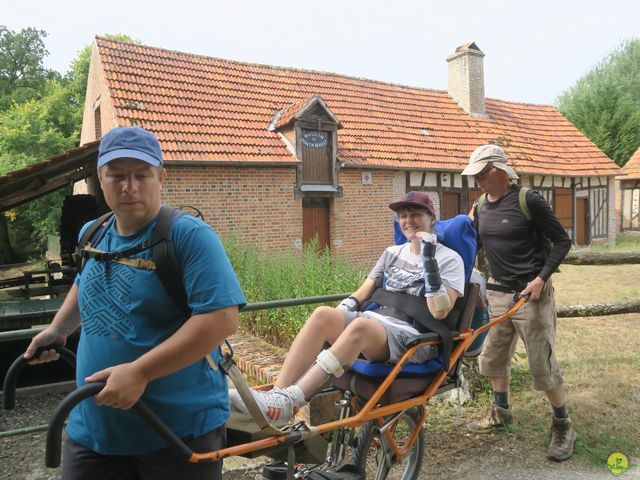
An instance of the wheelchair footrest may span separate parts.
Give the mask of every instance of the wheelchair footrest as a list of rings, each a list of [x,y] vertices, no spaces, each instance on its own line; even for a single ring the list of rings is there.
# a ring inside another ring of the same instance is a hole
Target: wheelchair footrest
[[[262,431],[251,417],[242,413],[232,411],[227,424],[227,446],[237,446],[273,436]],[[303,463],[321,463],[325,459],[328,446],[327,440],[321,436],[315,436],[294,445],[296,462]],[[278,446],[256,451],[249,452],[241,456],[249,458],[254,458],[265,455],[277,460],[285,460],[287,457],[287,445],[278,445]]]
[[[364,480],[364,473],[359,471],[355,465],[346,464],[334,471],[316,469],[304,475],[302,478],[312,480]],[[283,461],[270,464],[264,466],[262,473],[264,479],[269,480],[286,480],[287,476],[287,463]]]

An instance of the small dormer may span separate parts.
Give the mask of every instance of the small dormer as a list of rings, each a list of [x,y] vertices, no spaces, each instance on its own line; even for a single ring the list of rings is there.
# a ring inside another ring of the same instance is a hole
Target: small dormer
[[[276,131],[283,136],[295,150],[295,155],[302,162],[298,169],[296,191],[300,193],[310,192],[332,194],[338,192],[337,175],[337,130],[343,127],[322,99],[320,95],[316,94],[299,102],[289,105],[278,111],[269,129]]]

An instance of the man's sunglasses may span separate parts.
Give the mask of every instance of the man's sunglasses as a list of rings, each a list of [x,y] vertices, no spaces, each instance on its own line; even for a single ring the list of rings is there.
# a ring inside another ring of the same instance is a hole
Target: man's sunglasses
[[[481,179],[488,175],[495,167],[491,164],[490,164],[486,167],[480,172],[473,176],[477,179]]]

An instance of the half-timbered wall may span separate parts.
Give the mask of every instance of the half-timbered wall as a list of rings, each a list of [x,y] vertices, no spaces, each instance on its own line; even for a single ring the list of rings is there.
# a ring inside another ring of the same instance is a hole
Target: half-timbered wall
[[[576,195],[585,196],[584,191],[588,199],[588,220],[590,239],[606,239],[608,235],[609,217],[609,182],[607,177],[579,177],[575,179],[575,185]]]
[[[610,227],[610,182],[608,177],[572,177],[533,175],[521,175],[520,183],[539,192],[547,201],[574,243],[587,244],[594,239],[608,239]],[[424,190],[433,198],[437,213],[444,219],[460,213],[468,213],[474,200],[481,194],[472,178],[463,177],[459,173],[415,171],[407,173],[407,190]],[[638,215],[636,210],[636,225],[638,221]]]
[[[412,190],[422,190],[429,194],[433,201],[438,217],[444,219],[451,218],[456,215],[462,213],[468,213],[468,196],[466,178],[462,177],[459,173],[445,172],[409,172],[407,176],[407,191]]]
[[[621,193],[621,231],[630,230],[640,230],[640,180],[624,180],[621,183],[620,195]]]

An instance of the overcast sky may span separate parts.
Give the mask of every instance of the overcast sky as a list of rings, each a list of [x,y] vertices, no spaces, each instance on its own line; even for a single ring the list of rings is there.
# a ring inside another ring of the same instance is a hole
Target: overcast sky
[[[14,0],[3,5],[0,23],[15,31],[30,26],[47,31],[46,45],[50,53],[45,66],[64,73],[79,49],[92,41],[95,35],[124,33],[151,46],[227,59],[324,71],[414,86],[447,90],[447,57],[458,45],[474,41],[485,54],[485,92],[488,97],[531,103],[551,103],[624,40],[640,36],[640,2],[636,0],[532,0],[526,1],[380,0],[250,0],[174,0],[136,1]]]

